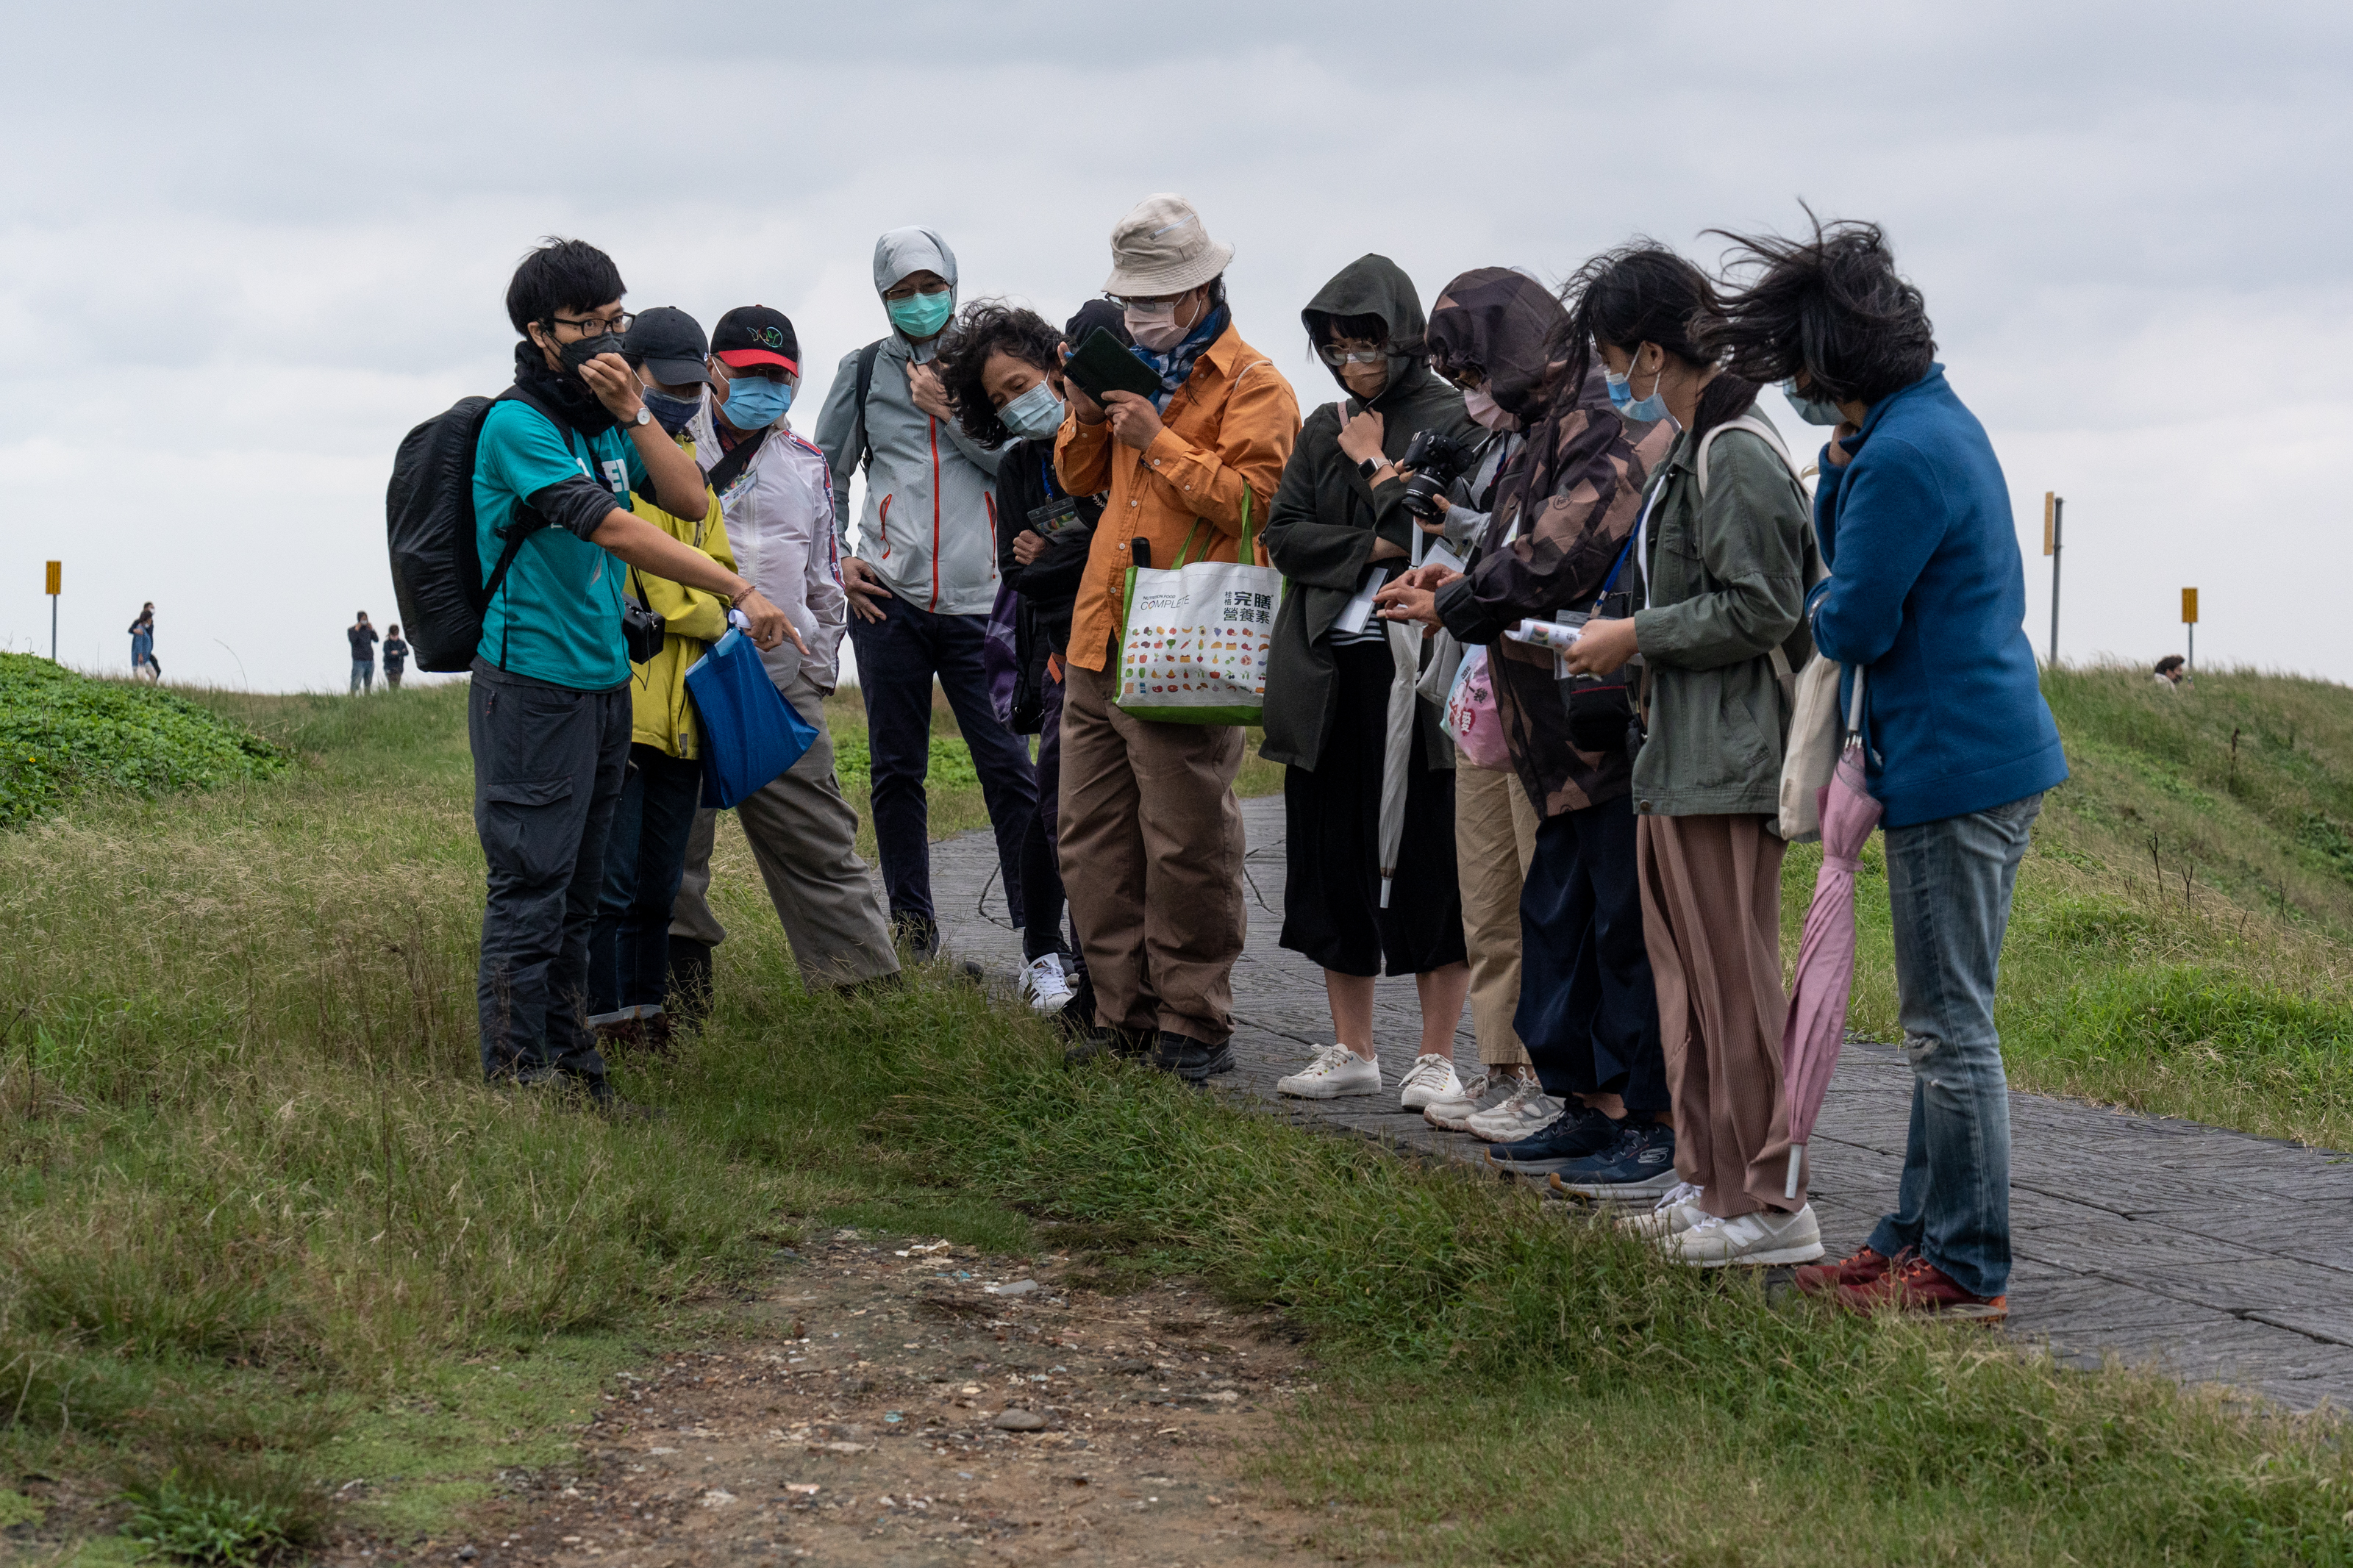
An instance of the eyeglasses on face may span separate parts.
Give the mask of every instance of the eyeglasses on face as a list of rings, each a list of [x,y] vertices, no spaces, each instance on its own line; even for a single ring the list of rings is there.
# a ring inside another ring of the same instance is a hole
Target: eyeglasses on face
[[[1181,295],[1163,297],[1124,297],[1107,294],[1103,298],[1124,312],[1149,317],[1171,316]]]
[[[1386,345],[1366,349],[1345,349],[1336,344],[1324,344],[1318,348],[1318,355],[1326,364],[1336,367],[1347,364],[1372,364],[1384,363],[1389,354]]]
[[[575,337],[588,337],[608,332],[626,335],[636,319],[635,312],[621,311],[610,317],[569,318],[562,316],[552,316],[553,326],[570,329]]]

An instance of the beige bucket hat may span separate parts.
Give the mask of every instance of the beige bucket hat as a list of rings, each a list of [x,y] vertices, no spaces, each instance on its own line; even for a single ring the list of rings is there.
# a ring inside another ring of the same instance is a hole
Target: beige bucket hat
[[[1179,294],[1209,281],[1227,270],[1234,247],[1211,241],[1194,206],[1180,195],[1166,193],[1147,196],[1115,224],[1110,239],[1115,266],[1103,289],[1114,296],[1155,297]]]

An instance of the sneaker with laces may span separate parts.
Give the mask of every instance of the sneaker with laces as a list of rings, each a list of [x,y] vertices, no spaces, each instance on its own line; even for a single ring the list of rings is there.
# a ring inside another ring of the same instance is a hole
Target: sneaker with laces
[[[1458,1132],[1465,1131],[1469,1118],[1479,1111],[1480,1104],[1495,1082],[1489,1075],[1482,1074],[1468,1082],[1460,1082],[1452,1094],[1429,1101],[1422,1109],[1423,1119],[1430,1125],[1440,1130]]]
[[[1692,1226],[1662,1241],[1662,1249],[1670,1259],[1703,1268],[1736,1265],[1754,1267],[1809,1263],[1823,1256],[1817,1219],[1809,1204],[1790,1215],[1767,1209],[1726,1219],[1703,1213]]]
[[[1463,1088],[1450,1057],[1427,1053],[1417,1058],[1414,1066],[1403,1079],[1400,1088],[1400,1108],[1409,1110],[1421,1110],[1436,1100],[1460,1095]]]
[[[1599,1110],[1577,1105],[1531,1137],[1514,1142],[1493,1144],[1484,1152],[1489,1169],[1507,1177],[1514,1175],[1541,1178],[1588,1158],[1618,1139],[1620,1125]]]
[[[1657,1121],[1622,1122],[1616,1141],[1595,1155],[1565,1167],[1552,1176],[1551,1186],[1560,1195],[1596,1204],[1651,1205],[1680,1182],[1674,1164],[1674,1138],[1672,1127]]]
[[[1463,1130],[1488,1142],[1515,1142],[1529,1138],[1565,1114],[1566,1103],[1545,1093],[1537,1080],[1526,1078],[1514,1086],[1505,1100],[1490,1109],[1466,1118]]]
[[[1278,1093],[1297,1098],[1327,1099],[1378,1093],[1384,1086],[1377,1062],[1360,1056],[1345,1045],[1335,1045],[1321,1049],[1303,1070],[1277,1080]]]
[[[1640,1239],[1661,1240],[1690,1229],[1705,1213],[1697,1206],[1704,1190],[1699,1184],[1681,1181],[1660,1198],[1654,1207],[1646,1212],[1620,1218],[1616,1222],[1620,1231]]]
[[[1892,1268],[1902,1268],[1915,1256],[1910,1248],[1903,1248],[1892,1259],[1865,1245],[1849,1257],[1836,1262],[1800,1267],[1794,1271],[1793,1279],[1799,1290],[1810,1295],[1831,1296],[1843,1287],[1867,1285],[1882,1278]]]
[[[1072,994],[1059,954],[1049,952],[1030,963],[1024,973],[1022,989],[1030,1007],[1040,1015],[1057,1013],[1071,1000]]]
[[[2007,1319],[2007,1296],[1981,1297],[1969,1292],[1923,1257],[1913,1256],[1899,1268],[1891,1268],[1873,1281],[1840,1288],[1835,1298],[1842,1308],[1865,1315],[1891,1312],[1995,1322]]]

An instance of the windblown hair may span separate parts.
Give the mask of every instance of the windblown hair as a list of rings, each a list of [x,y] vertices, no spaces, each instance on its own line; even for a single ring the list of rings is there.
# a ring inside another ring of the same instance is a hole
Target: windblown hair
[[[527,337],[530,323],[550,324],[559,308],[582,312],[596,310],[623,297],[628,292],[616,265],[607,254],[585,241],[548,237],[521,260],[512,279],[505,300],[510,319],[518,334]]]
[[[986,367],[991,355],[1002,352],[1043,372],[1060,369],[1059,346],[1063,334],[1036,312],[998,299],[982,299],[965,305],[944,338],[934,362],[945,394],[966,436],[991,447],[1014,439],[1012,432],[1002,423],[983,383]]]
[[[1745,287],[1731,288],[1722,300],[1722,314],[1704,334],[1708,346],[1731,370],[1759,383],[1778,383],[1803,375],[1807,394],[1831,401],[1873,403],[1919,381],[1929,370],[1936,348],[1921,291],[1899,274],[1881,226],[1865,222],[1822,222],[1808,211],[1813,233],[1804,240],[1715,231],[1736,247],[1726,271],[1753,273]]]
[[[1698,267],[1655,242],[1639,239],[1588,259],[1560,290],[1568,319],[1556,356],[1565,360],[1564,372],[1554,384],[1557,394],[1575,398],[1590,373],[1597,343],[1632,352],[1644,343],[1653,344],[1688,364],[1704,367],[1717,357],[1703,342],[1700,332],[1714,325],[1719,310],[1712,283]]]

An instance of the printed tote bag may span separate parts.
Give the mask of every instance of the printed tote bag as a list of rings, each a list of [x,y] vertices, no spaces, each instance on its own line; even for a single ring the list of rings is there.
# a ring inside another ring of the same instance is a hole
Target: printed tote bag
[[[1273,621],[1282,591],[1282,576],[1273,567],[1256,564],[1250,493],[1244,489],[1239,560],[1233,563],[1187,560],[1206,527],[1197,521],[1170,569],[1129,567],[1126,575],[1116,705],[1138,718],[1157,721],[1222,725],[1250,725],[1261,723]]]

